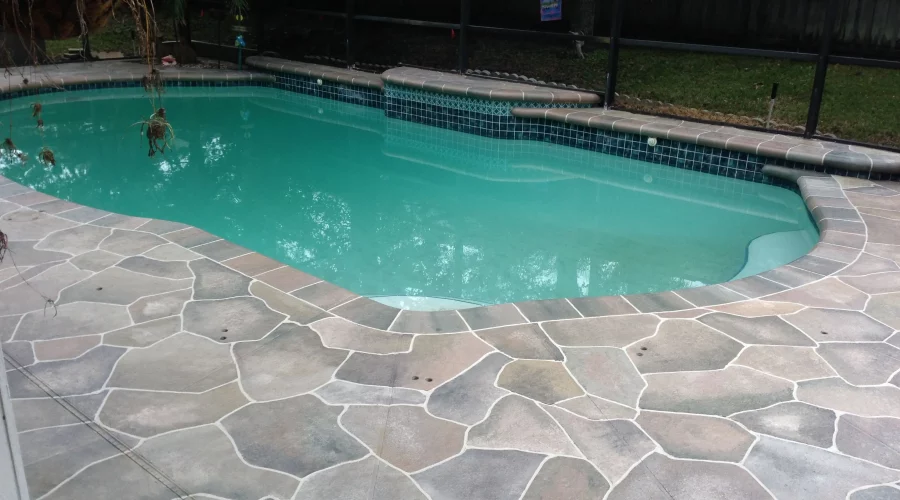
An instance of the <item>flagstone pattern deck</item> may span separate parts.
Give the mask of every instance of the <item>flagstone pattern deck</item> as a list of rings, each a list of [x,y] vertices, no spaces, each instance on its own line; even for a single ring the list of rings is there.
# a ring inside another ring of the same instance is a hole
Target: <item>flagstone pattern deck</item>
[[[188,497],[231,499],[637,499],[900,499],[900,193],[900,184],[830,176],[767,167],[766,174],[795,180],[822,232],[820,244],[806,257],[761,275],[714,286],[636,296],[561,299],[436,312],[397,311],[185,224],[113,214],[48,196],[0,177],[0,228],[10,236],[10,252],[0,267],[0,333],[30,492],[35,499],[167,499]],[[32,87],[135,80],[141,76],[130,63],[67,65]],[[470,80],[404,70],[394,84],[452,87]],[[591,110],[586,122],[658,133],[654,125]],[[763,145],[697,131],[700,136],[763,153]],[[322,70],[322,79],[359,85],[353,72]],[[199,80],[214,72],[165,70],[164,77]],[[271,82],[271,75],[220,73],[215,78]],[[567,121],[582,112],[561,111],[545,118]],[[851,150],[873,160],[866,167],[877,171],[872,151]],[[378,89],[381,80],[373,76],[366,85]],[[279,70],[302,74],[301,66]]]
[[[0,177],[0,226],[10,237],[10,252],[0,267],[0,332],[30,491],[34,499],[171,499],[196,494],[228,499],[658,499],[895,499],[900,492],[900,184],[823,176],[775,168],[767,173],[795,178],[822,231],[820,244],[805,258],[762,275],[711,287],[637,296],[563,299],[438,312],[397,311],[184,224],[112,214],[48,197]],[[49,306],[35,289],[56,301]]]

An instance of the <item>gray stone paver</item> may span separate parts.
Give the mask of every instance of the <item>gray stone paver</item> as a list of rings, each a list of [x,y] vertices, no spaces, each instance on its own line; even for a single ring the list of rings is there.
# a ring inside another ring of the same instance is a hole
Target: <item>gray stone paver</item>
[[[833,411],[798,402],[788,402],[775,405],[764,409],[745,412],[732,415],[731,419],[740,423],[752,431],[824,448],[832,446],[835,428],[836,416]]]
[[[523,497],[523,500],[548,500],[589,499],[602,498],[609,488],[609,484],[598,471],[585,461],[564,457],[553,457],[544,463]]]
[[[569,374],[562,363],[557,362],[533,360],[516,360],[506,365],[497,379],[497,385],[510,391],[547,404],[552,404],[559,401],[582,395],[583,391]]]
[[[115,229],[112,233],[100,243],[99,248],[114,253],[125,256],[131,256],[138,255],[167,242],[161,238],[152,234],[143,232]]]
[[[376,453],[382,459],[401,470],[408,472],[413,472],[435,464],[455,455],[463,449],[466,427],[462,425],[436,418],[428,414],[423,408],[415,406],[397,405],[393,406],[350,406],[340,419],[341,425]]]
[[[135,323],[141,323],[171,316],[181,314],[185,303],[191,299],[192,291],[188,289],[145,297],[138,300],[128,306],[128,311]]]
[[[278,290],[257,280],[250,285],[249,290],[252,295],[263,300],[268,307],[283,314],[287,315],[289,320],[302,324],[309,324],[323,318],[331,316],[330,314],[318,308],[292,296],[282,293]]]
[[[62,291],[58,303],[63,304],[73,302],[103,302],[101,303],[127,305],[143,297],[183,289],[191,286],[192,279],[165,279],[114,267],[102,271]]]
[[[628,355],[622,350],[608,347],[595,347],[591,348],[568,348],[564,351],[567,357],[565,364],[571,372],[588,393],[607,399],[626,406],[633,407],[636,403],[641,391],[646,385],[645,381],[629,359]]]
[[[481,450],[473,449],[432,468],[412,476],[431,497],[436,500],[468,499],[473,500],[517,500],[525,489],[534,472],[543,460],[543,455],[511,450]]]
[[[121,268],[158,277],[174,279],[189,278],[194,277],[185,262],[173,261],[163,261],[152,259],[142,256],[127,257],[116,265]]]
[[[900,487],[882,486],[876,486],[878,487],[867,488],[853,493],[849,496],[849,500],[900,500]]]
[[[426,496],[419,490],[408,476],[371,456],[359,461],[347,463],[317,474],[305,480],[293,500],[341,499],[346,500],[425,500]]]
[[[745,344],[779,345],[802,346],[814,346],[815,342],[809,337],[780,318],[771,316],[754,318],[748,318],[722,313],[716,313],[701,317],[699,321],[728,335]]]
[[[628,349],[629,356],[642,374],[661,372],[708,370],[723,368],[735,358],[743,347],[740,343],[731,338],[708,327],[691,320],[667,320],[660,327],[655,336],[641,341]]]
[[[554,420],[532,400],[516,395],[507,395],[495,404],[487,418],[472,428],[468,435],[468,445],[482,448],[513,449],[555,455],[578,456],[578,452]]]
[[[884,343],[828,343],[816,348],[819,355],[829,363],[845,381],[857,385],[876,385],[885,383],[891,378],[892,374],[900,370],[900,349]]]
[[[0,291],[0,316],[19,314],[40,310],[42,314],[47,304],[45,296],[51,299],[57,297],[60,291],[89,277],[91,273],[79,269],[69,263],[65,263],[51,268],[39,275],[28,279],[28,283],[21,283]],[[41,294],[36,293],[35,289],[40,290]]]
[[[817,354],[815,349],[811,347],[777,346],[756,346],[749,346],[739,355],[734,364],[753,368],[768,374],[795,381],[827,377],[837,375],[828,363]]]
[[[9,250],[15,254],[16,265],[21,267],[60,261],[64,261],[71,256],[67,253],[34,248],[39,241],[9,241]],[[14,267],[11,259],[0,264],[0,269],[13,269]]]
[[[68,337],[74,337],[105,332],[118,329],[131,324],[127,310],[124,306],[101,303],[63,304],[56,309],[55,316],[46,314],[42,311],[34,311],[24,315],[16,331],[15,339],[29,341],[58,339]]]
[[[98,227],[89,225],[82,225],[56,232],[43,239],[37,247],[41,250],[46,250],[59,252],[63,252],[74,255],[79,255],[90,251],[96,249],[99,244],[112,233],[111,229]]]
[[[181,330],[181,318],[178,316],[171,316],[165,318],[149,321],[104,334],[103,339],[103,344],[126,347],[146,347],[174,334]]]
[[[495,352],[487,356],[462,374],[432,391],[426,408],[434,415],[454,421],[470,425],[477,423],[485,417],[492,404],[509,391],[497,387],[494,382],[504,366],[513,360],[503,354]]]
[[[562,352],[550,340],[537,324],[509,326],[484,330],[477,332],[478,337],[492,345],[497,349],[511,357],[522,359],[537,359],[563,361]]]
[[[888,418],[866,418],[845,414],[840,417],[836,437],[836,445],[839,450],[849,455],[864,459],[886,467],[900,470],[900,419]]]
[[[826,500],[843,500],[851,490],[864,486],[900,480],[900,471],[888,469],[852,458],[805,445],[763,436],[750,452],[745,463],[747,468],[771,491],[779,498],[812,498]]]
[[[242,343],[234,346],[233,354],[241,374],[241,383],[244,390],[257,401],[283,398],[308,392],[328,382],[337,369],[349,355],[347,351],[325,348],[318,336],[311,329],[291,324],[282,324],[263,339],[254,343]]]
[[[264,337],[284,320],[285,316],[268,308],[264,301],[251,297],[237,297],[220,300],[189,301],[184,307],[184,330],[205,336],[213,340],[221,342],[231,342],[249,340],[258,340]]]
[[[189,262],[189,267],[195,276],[194,287],[194,300],[221,299],[239,296],[249,295],[250,278],[240,274],[208,259],[201,259]]]
[[[635,409],[610,401],[590,395],[587,395],[556,403],[556,406],[563,408],[577,415],[590,420],[633,419],[637,413]]]
[[[139,437],[148,437],[169,431],[212,423],[248,402],[239,389],[237,381],[200,394],[190,394],[144,391],[115,390],[111,392],[97,418],[111,428]]]
[[[454,377],[490,352],[490,348],[471,333],[425,336],[417,337],[409,353],[379,355],[356,352],[352,353],[335,374],[335,378],[361,384],[403,387],[426,390],[433,389]],[[434,361],[440,359],[440,364]]]
[[[697,459],[732,462],[736,463],[741,461],[755,440],[754,436],[735,423],[725,419],[695,415],[653,412],[647,411],[641,413],[636,421],[647,434],[658,443],[671,455],[677,458]]]
[[[310,394],[272,402],[252,404],[243,408],[223,419],[222,424],[235,441],[237,448],[248,463],[258,466],[281,471],[301,478],[320,470],[351,460],[362,458],[368,453],[367,449],[339,426],[337,417],[342,413],[342,407],[326,405]],[[302,418],[284,418],[286,415],[302,416]]]
[[[203,392],[236,379],[237,371],[231,356],[229,347],[188,333],[179,333],[144,349],[133,349],[128,351],[118,363],[108,382],[108,387],[183,392],[192,393]]]
[[[413,335],[407,334],[393,333],[375,329],[349,322],[341,318],[326,318],[310,326],[319,334],[324,344],[329,347],[345,349],[377,354],[385,354],[409,351],[412,343]]]
[[[767,375],[761,372],[738,366],[732,366],[723,370],[658,374],[645,375],[648,385],[641,397],[640,407],[646,409],[726,416],[738,412],[765,407],[776,403],[792,400],[793,385],[786,380]]]
[[[32,343],[34,356],[37,361],[51,361],[77,358],[101,343],[101,335],[89,335],[79,337],[65,338],[36,342]],[[7,344],[7,346],[11,345],[12,343]]]
[[[874,273],[900,271],[900,267],[895,262],[891,260],[864,253],[859,258],[853,265],[849,266],[837,274],[844,276],[863,276]]]
[[[868,315],[881,322],[893,328],[900,330],[900,293],[891,293],[872,297],[866,307],[865,311]]]
[[[80,421],[94,419],[187,491],[224,498],[380,498],[387,499],[568,498],[661,499],[769,498],[763,486],[779,498],[836,498],[893,500],[900,477],[900,386],[900,332],[900,254],[885,197],[857,190],[846,203],[866,203],[861,222],[834,221],[827,241],[851,249],[866,248],[856,261],[842,249],[837,277],[823,277],[787,266],[764,274],[789,289],[748,282],[727,287],[758,298],[741,301],[720,287],[683,293],[698,309],[673,292],[641,297],[586,298],[521,305],[533,324],[509,304],[460,311],[464,324],[450,314],[403,314],[324,283],[306,293],[289,293],[320,280],[253,253],[227,262],[239,249],[226,242],[207,245],[205,257],[188,248],[216,241],[216,236],[176,223],[122,217],[64,202],[20,197],[2,193],[0,229],[7,230],[30,283],[59,301],[55,315],[44,312],[44,299],[10,280],[0,290],[0,336],[4,349],[31,362],[28,371],[65,400],[65,407],[15,369],[9,375],[15,410],[28,462],[27,476],[34,496],[61,484],[48,498],[171,498],[176,496]],[[21,208],[17,199],[50,208],[41,213]],[[829,196],[842,196],[842,190],[828,187]],[[65,218],[52,212],[74,208]],[[335,308],[337,297],[353,301]]]
[[[251,498],[256,499],[271,495],[277,498],[289,498],[297,487],[298,480],[273,471],[250,467],[238,455],[223,431],[217,427],[209,425],[170,433],[147,440],[138,449],[138,453],[182,490],[205,493],[226,498]],[[155,480],[148,481],[147,472],[128,457],[120,456],[94,464],[50,495],[50,499],[99,498],[166,499],[173,499],[174,493]]]
[[[894,329],[861,312],[810,308],[794,314],[783,316],[784,319],[803,331],[818,342],[833,342],[880,341],[884,340],[892,334]]]
[[[872,417],[885,416],[900,418],[900,388],[888,386],[864,387],[853,386],[839,377],[822,379],[800,382],[796,392],[798,400],[815,405],[862,416],[868,416]]]
[[[80,269],[94,272],[98,272],[111,266],[122,260],[122,256],[102,250],[96,250],[81,254],[69,261]]]
[[[420,391],[391,387],[370,386],[335,380],[317,389],[314,393],[329,404],[336,405],[347,404],[354,405],[388,405],[395,404],[422,405],[426,400],[426,395]]]
[[[674,498],[688,500],[728,500],[733,499],[762,500],[772,498],[750,474],[738,466],[729,464],[678,460],[673,460],[655,452],[643,461],[618,485],[614,488],[608,498],[612,500],[670,500]]]
[[[38,429],[20,435],[23,457],[31,493],[37,497],[46,493],[83,468],[98,460],[116,455],[118,451],[99,435],[84,424]]]
[[[51,388],[57,396],[68,396],[92,393],[103,388],[111,370],[118,360],[126,353],[125,349],[108,346],[98,346],[76,359],[71,360],[51,361],[40,363],[29,368],[30,374]],[[20,371],[9,372],[8,380],[11,397],[18,398],[46,397],[46,393]]]
[[[657,446],[632,420],[590,421],[561,410],[547,407],[550,414],[556,419],[588,461],[592,463],[608,480],[614,483],[620,480],[635,463]]]
[[[659,318],[649,315],[640,315],[636,316],[622,316],[591,318],[575,321],[546,322],[542,326],[547,333],[558,345],[567,346],[601,346],[624,347],[640,339],[652,336],[660,322]]]

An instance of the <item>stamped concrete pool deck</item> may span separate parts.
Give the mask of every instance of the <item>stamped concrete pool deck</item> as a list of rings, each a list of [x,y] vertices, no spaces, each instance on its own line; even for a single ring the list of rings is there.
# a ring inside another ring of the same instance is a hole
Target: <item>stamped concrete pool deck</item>
[[[759,276],[721,285],[650,295],[543,301],[431,313],[398,312],[184,224],[112,214],[54,198],[0,177],[0,228],[10,236],[10,251],[0,267],[0,333],[29,490],[33,499],[453,499],[528,500],[545,499],[821,499],[880,500],[900,498],[900,270],[900,184],[821,176],[799,178],[800,189],[823,231],[822,241],[808,257]]]
[[[900,188],[900,184],[771,169],[770,174],[796,179],[821,232],[821,242],[807,257],[760,275],[720,285],[638,296],[560,299],[428,313],[397,311],[184,224],[119,215],[57,199],[0,177],[0,229],[10,236],[10,250],[0,267],[0,335],[29,490],[33,499],[347,499],[354,500],[799,499],[900,500]],[[140,75],[114,67],[105,78],[128,80]],[[232,79],[260,78],[243,72]],[[86,74],[84,84],[103,80]],[[203,71],[184,78],[206,78]]]

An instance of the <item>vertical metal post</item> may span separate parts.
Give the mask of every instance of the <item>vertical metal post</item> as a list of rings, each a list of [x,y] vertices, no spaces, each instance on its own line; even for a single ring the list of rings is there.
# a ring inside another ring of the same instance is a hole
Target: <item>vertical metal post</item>
[[[254,2],[254,6],[257,10],[254,13],[254,35],[256,44],[257,54],[260,55],[266,50],[265,43],[265,13],[267,10],[267,2],[264,0],[258,0]]]
[[[458,39],[459,47],[459,58],[458,69],[460,74],[464,74],[468,68],[468,26],[470,22],[471,4],[471,0],[461,0],[459,41]]]
[[[355,6],[355,0],[346,0],[346,24],[345,28],[346,34],[346,63],[347,67],[351,67],[355,64],[354,53],[354,28]]]
[[[12,403],[10,397],[5,365],[2,352],[0,352],[0,417],[0,468],[0,498],[14,500],[28,500],[29,498],[24,470],[23,460],[18,437],[15,420],[12,411]]]
[[[615,97],[618,70],[619,50],[619,41],[621,33],[622,19],[624,16],[624,0],[614,0],[613,5],[613,10],[611,18],[610,39],[607,66],[607,74],[604,99],[604,108],[608,108],[613,105]]]
[[[82,55],[84,61],[92,61],[92,52],[89,35],[89,34],[84,32],[82,42]]]
[[[222,17],[217,18],[217,69],[221,69],[221,60],[223,56],[222,41],[221,35]]]
[[[828,0],[826,7],[825,18],[821,35],[820,46],[813,86],[804,136],[808,138],[812,137],[816,132],[819,120],[820,109],[825,87],[828,65],[831,49],[833,33],[840,0]]]

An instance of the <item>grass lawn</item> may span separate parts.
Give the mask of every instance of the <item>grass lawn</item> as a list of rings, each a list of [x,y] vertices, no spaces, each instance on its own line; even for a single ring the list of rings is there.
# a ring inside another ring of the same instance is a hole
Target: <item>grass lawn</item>
[[[737,124],[760,125],[754,118],[765,118],[772,83],[779,82],[779,95],[774,118],[780,126],[805,126],[815,64],[758,58],[638,49],[623,49],[621,53],[618,92],[624,96],[617,101],[622,107],[638,111],[726,121]],[[900,147],[900,70],[893,70],[833,65],[829,69],[818,132],[872,143]],[[474,36],[469,64],[472,68],[522,74],[542,80],[559,82],[597,90],[604,88],[607,53],[605,49],[589,51],[585,59],[576,58],[572,47],[565,43],[532,42]],[[442,68],[453,68],[456,64],[456,41],[446,34],[433,31],[405,31],[392,26],[389,31],[369,31],[360,33],[358,61],[393,65],[399,62]],[[91,36],[94,51],[118,50],[133,55],[129,19],[119,15],[103,32]],[[214,41],[215,25],[211,18],[193,20],[194,38]],[[77,40],[47,42],[48,53],[61,54],[69,47],[78,46]],[[159,26],[170,37],[171,21],[160,21]],[[223,36],[232,36],[230,30],[223,26]]]
[[[751,118],[765,118],[772,84],[779,83],[779,91],[774,120],[780,124],[804,126],[811,93],[815,64],[758,58],[639,49],[623,49],[620,54],[618,93],[641,100],[622,98],[618,102],[624,107],[637,110],[716,120],[726,119],[737,124],[760,124],[745,118],[723,117],[715,112]],[[831,65],[829,70],[820,118],[819,132],[833,134],[839,137],[900,147],[900,70]],[[605,87],[607,51],[602,50],[591,51],[583,61],[572,56],[571,49],[562,48],[534,50],[498,50],[485,43],[476,49],[470,65],[474,68],[514,72],[547,81],[555,81],[601,90]],[[644,100],[660,101],[668,105],[662,106]]]

